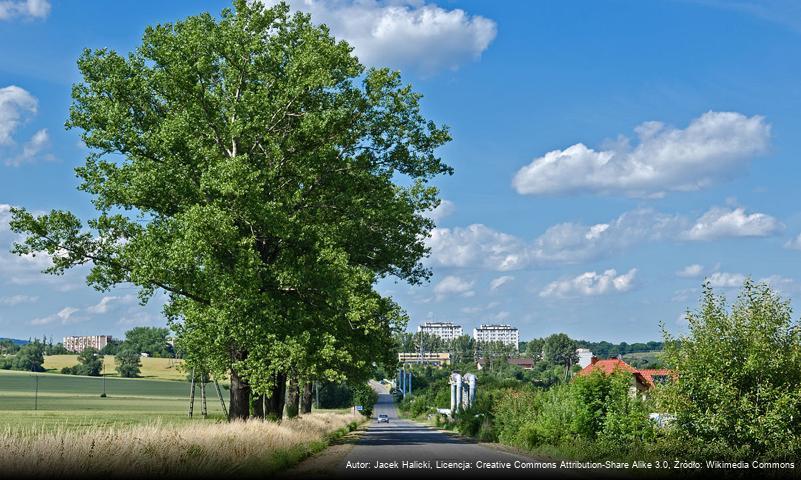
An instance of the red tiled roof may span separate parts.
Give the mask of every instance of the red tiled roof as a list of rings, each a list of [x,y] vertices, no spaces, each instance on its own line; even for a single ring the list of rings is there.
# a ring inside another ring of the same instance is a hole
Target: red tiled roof
[[[645,379],[648,384],[653,385],[654,383],[654,376],[665,376],[674,377],[675,375],[673,371],[666,369],[644,369],[637,372]]]
[[[628,372],[639,378],[641,382],[650,387],[654,385],[654,376],[675,376],[673,371],[666,369],[649,369],[637,370],[625,362],[619,359],[609,359],[607,360],[599,360],[583,368],[577,375],[588,375],[594,371],[598,370],[606,374],[611,374],[617,371]]]
[[[594,363],[589,364],[581,370],[577,375],[587,375],[596,370],[599,370],[606,374],[611,374],[617,370],[627,372],[636,373],[635,369],[625,362],[619,359],[609,359],[607,360],[598,360]]]

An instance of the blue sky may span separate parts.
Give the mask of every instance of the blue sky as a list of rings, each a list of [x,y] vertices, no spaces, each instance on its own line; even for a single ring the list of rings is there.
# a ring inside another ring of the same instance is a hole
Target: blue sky
[[[450,126],[455,140],[440,152],[456,173],[439,182],[445,203],[435,214],[438,226],[430,240],[433,279],[419,288],[384,279],[378,288],[396,298],[412,317],[410,328],[425,320],[456,321],[469,330],[481,323],[510,323],[520,328],[522,339],[563,331],[577,338],[633,342],[660,338],[659,321],[675,332],[684,328],[680,313],[695,306],[703,278],[731,296],[746,275],[769,282],[791,299],[801,296],[801,212],[798,192],[801,146],[801,9],[788,1],[700,1],[596,2],[360,1],[292,2],[350,42],[364,63],[396,67],[423,95],[427,115]],[[53,278],[37,273],[47,259],[17,258],[6,252],[14,238],[7,228],[7,206],[18,205],[39,211],[65,207],[87,218],[92,214],[88,196],[76,191],[74,171],[86,154],[76,132],[64,131],[72,83],[79,80],[74,62],[83,48],[108,47],[124,52],[135,47],[146,25],[171,21],[204,11],[219,12],[228,2],[86,1],[0,0],[0,335],[21,338],[75,334],[121,334],[134,325],[164,325],[158,296],[143,308],[137,304],[133,286],[99,293],[83,285],[84,270]]]

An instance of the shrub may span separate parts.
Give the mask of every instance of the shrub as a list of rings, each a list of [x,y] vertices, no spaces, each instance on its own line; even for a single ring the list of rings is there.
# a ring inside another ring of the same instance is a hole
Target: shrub
[[[730,311],[724,296],[715,295],[708,283],[704,287],[700,306],[697,312],[688,312],[689,334],[675,339],[665,332],[666,348],[665,360],[677,373],[677,378],[664,389],[660,399],[665,407],[676,414],[676,430],[684,439],[699,439],[701,444],[725,446],[732,451],[741,451],[744,445],[759,457],[790,458],[801,455],[801,346],[801,325],[793,320],[789,302],[772,291],[769,286],[747,280]]]

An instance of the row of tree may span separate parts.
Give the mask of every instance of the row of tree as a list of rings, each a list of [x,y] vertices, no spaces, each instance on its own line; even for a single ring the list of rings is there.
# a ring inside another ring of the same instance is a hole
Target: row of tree
[[[124,282],[136,285],[144,302],[158,290],[168,293],[165,312],[177,337],[177,346],[191,368],[230,380],[230,418],[245,419],[251,415],[281,417],[287,393],[290,412],[296,412],[313,379],[366,381],[373,362],[395,364],[392,334],[404,328],[407,317],[393,301],[378,294],[373,287],[378,278],[392,276],[414,284],[431,275],[421,262],[427,251],[424,242],[434,224],[427,214],[440,203],[431,179],[451,172],[434,151],[449,140],[448,130],[425,118],[420,111],[420,95],[402,83],[397,71],[363,68],[347,43],[334,39],[325,26],[315,26],[307,15],[290,13],[286,3],[267,9],[262,2],[238,1],[218,17],[204,14],[146,29],[140,47],[124,56],[107,49],[83,52],[77,64],[83,80],[74,86],[68,127],[78,129],[91,153],[76,171],[82,190],[92,195],[98,215],[84,224],[74,213],[55,210],[41,216],[16,207],[10,228],[26,237],[13,248],[18,255],[49,253],[53,263],[47,272],[57,274],[78,265],[91,264],[88,283],[103,291]]]

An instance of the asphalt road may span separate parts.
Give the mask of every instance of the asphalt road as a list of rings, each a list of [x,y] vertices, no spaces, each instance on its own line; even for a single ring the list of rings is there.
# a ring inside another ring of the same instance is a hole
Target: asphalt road
[[[339,473],[346,477],[359,476],[401,476],[409,478],[466,476],[471,477],[491,475],[495,477],[548,477],[557,474],[562,477],[569,476],[572,472],[544,469],[532,463],[542,461],[482,445],[460,436],[450,434],[422,424],[399,418],[394,402],[389,394],[381,393],[373,415],[388,414],[390,422],[378,424],[375,419],[343,461]]]

